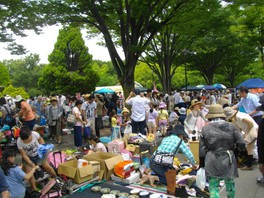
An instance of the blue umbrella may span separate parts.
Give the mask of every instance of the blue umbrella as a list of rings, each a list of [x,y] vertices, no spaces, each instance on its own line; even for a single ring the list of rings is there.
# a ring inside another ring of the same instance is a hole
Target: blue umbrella
[[[225,85],[221,84],[214,84],[213,87],[215,87],[217,89],[226,89],[227,87]]]
[[[242,86],[245,86],[249,89],[260,88],[264,88],[264,80],[263,80],[259,78],[250,78],[252,79],[248,79],[239,85],[238,84],[237,89]]]
[[[110,89],[104,88],[101,89],[97,90],[93,93],[101,93],[99,94],[106,93],[114,93],[116,92]]]

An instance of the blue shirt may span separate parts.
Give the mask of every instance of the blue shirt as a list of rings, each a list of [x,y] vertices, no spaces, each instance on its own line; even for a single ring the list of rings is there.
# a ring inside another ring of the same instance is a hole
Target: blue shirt
[[[169,136],[164,138],[161,143],[157,150],[157,151],[161,152],[170,153],[175,153],[177,147],[180,142],[181,139],[176,135],[171,135]],[[195,165],[196,162],[195,161],[194,157],[192,153],[183,140],[180,145],[179,150],[187,157],[191,164]]]
[[[0,196],[1,198],[1,193],[5,191],[9,191],[9,187],[4,174],[3,170],[0,168]]]
[[[256,110],[257,107],[262,105],[259,102],[259,98],[258,96],[254,94],[248,93],[246,98],[242,98],[238,104],[237,105],[238,108],[243,107],[246,113],[248,113],[248,114],[253,111]],[[263,112],[262,111],[258,111],[257,113],[252,116],[252,117],[257,116],[263,115]]]
[[[23,183],[26,173],[22,171],[22,169],[20,167],[16,166],[16,167],[9,169],[9,173],[6,177],[5,175],[10,191],[10,197],[12,198],[16,197],[25,193],[26,189],[24,183]]]

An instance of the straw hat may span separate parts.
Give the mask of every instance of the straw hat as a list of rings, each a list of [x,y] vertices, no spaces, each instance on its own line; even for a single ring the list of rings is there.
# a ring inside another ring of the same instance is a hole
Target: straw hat
[[[122,114],[126,112],[127,113],[131,112],[125,107],[124,107],[121,113]]]
[[[202,105],[202,102],[201,102],[196,99],[195,99],[191,101],[191,104],[190,109],[193,108],[194,105]]]
[[[15,102],[19,102],[24,99],[22,97],[21,95],[17,95],[15,101]]]
[[[238,111],[231,108],[231,107],[228,107],[224,108],[224,113],[226,116],[226,120],[228,120],[234,116]]]
[[[186,108],[182,107],[179,109],[179,113],[185,115],[186,113]]]
[[[86,99],[88,99],[89,98],[91,94],[85,94],[84,97]]]
[[[162,108],[166,108],[166,104],[163,102],[162,101],[159,105],[160,110]]]
[[[50,102],[55,101],[57,102],[57,100],[58,102],[57,97],[51,97]]]
[[[222,106],[218,104],[213,104],[215,105],[210,105],[209,107],[209,111],[207,115],[206,116],[207,119],[218,118],[226,118],[226,115],[224,114]]]
[[[174,110],[175,111],[179,111],[179,107],[175,107]]]

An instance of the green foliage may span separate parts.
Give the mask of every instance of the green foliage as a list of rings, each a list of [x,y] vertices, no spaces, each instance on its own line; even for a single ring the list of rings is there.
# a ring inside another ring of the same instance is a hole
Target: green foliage
[[[1,75],[0,82],[0,86],[4,86],[5,87],[9,85],[10,83],[10,79],[7,67],[2,63],[0,63],[0,77]]]
[[[10,96],[15,98],[17,95],[21,95],[23,97],[21,98],[28,99],[29,97],[29,95],[23,88],[19,87],[21,88],[16,88],[12,85],[9,85],[9,86],[5,88],[2,94],[4,95],[8,95],[6,94],[10,95]]]
[[[11,80],[11,84],[15,86],[16,87],[22,87],[28,92],[31,88],[37,89],[38,87],[37,83],[42,71],[42,70],[44,66],[45,65],[39,64],[40,58],[39,60],[39,55],[35,54],[30,54],[23,59],[13,60],[5,60],[4,63],[7,67],[10,75]]]
[[[93,60],[93,67],[92,65],[93,70],[97,72],[98,76],[100,77],[100,81],[98,82],[97,86],[110,86],[115,85],[119,83],[116,75],[115,71],[111,62],[105,62],[97,60]]]
[[[49,57],[50,64],[45,67],[41,76],[38,83],[42,90],[46,93],[54,93],[71,94],[73,95],[77,92],[85,93],[89,92],[94,91],[96,85],[99,81],[99,77],[97,73],[93,70],[92,65],[92,56],[88,53],[88,49],[85,45],[81,35],[80,28],[71,26],[66,26],[61,29],[53,50]]]

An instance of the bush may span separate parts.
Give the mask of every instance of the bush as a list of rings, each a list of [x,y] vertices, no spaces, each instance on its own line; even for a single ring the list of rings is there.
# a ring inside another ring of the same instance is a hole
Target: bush
[[[26,92],[25,91],[23,88],[16,88],[12,86],[14,85],[9,85],[9,86],[5,88],[2,94],[4,96],[8,94],[9,96],[10,94],[10,96],[15,98],[17,95],[21,95],[23,97],[21,98],[27,99],[29,98],[29,94]]]

